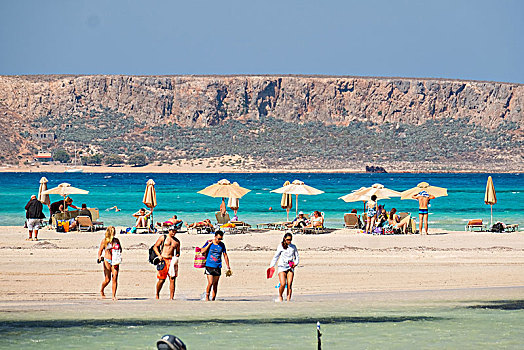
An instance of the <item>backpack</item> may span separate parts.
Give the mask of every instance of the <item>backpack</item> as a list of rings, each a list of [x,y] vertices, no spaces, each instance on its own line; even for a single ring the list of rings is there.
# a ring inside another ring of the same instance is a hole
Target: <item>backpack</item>
[[[502,223],[498,222],[492,226],[491,231],[492,232],[497,232],[499,233],[504,232],[504,228]]]
[[[160,261],[155,251],[154,250],[154,245],[157,243],[155,242],[149,249],[149,262],[154,265],[158,265],[158,264]],[[159,250],[162,252],[166,238],[168,236],[164,235],[164,240],[161,245]]]

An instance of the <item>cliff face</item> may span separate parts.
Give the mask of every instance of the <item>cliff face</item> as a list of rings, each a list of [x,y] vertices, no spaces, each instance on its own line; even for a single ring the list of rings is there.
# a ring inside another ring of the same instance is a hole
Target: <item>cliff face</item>
[[[421,124],[430,119],[451,118],[468,118],[471,122],[492,129],[504,121],[523,122],[524,85],[507,83],[389,78],[282,76],[40,76],[0,76],[0,112],[19,115],[23,120],[28,121],[41,116],[65,116],[106,108],[128,115],[150,124],[175,123],[181,126],[203,127],[218,124],[227,119],[257,119],[268,116],[290,122],[306,122],[319,121],[326,124],[347,125],[353,121],[364,121]]]

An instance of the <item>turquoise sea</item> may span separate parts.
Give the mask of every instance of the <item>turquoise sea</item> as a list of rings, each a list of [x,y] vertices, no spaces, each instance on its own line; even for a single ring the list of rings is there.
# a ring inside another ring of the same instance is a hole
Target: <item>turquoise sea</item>
[[[151,178],[156,182],[158,205],[154,211],[154,220],[164,220],[176,214],[185,221],[191,222],[213,217],[220,204],[220,199],[201,195],[196,192],[224,178],[252,190],[240,200],[239,219],[253,225],[259,223],[286,220],[286,212],[280,208],[280,196],[269,191],[281,187],[286,180],[292,181],[298,179],[326,193],[315,196],[298,196],[298,209],[308,213],[317,210],[324,211],[327,227],[340,228],[343,223],[343,214],[355,208],[362,212],[363,202],[347,203],[337,198],[359,188],[379,183],[388,188],[401,191],[414,187],[421,181],[447,188],[449,196],[433,200],[430,208],[429,227],[451,230],[463,230],[467,220],[481,218],[488,223],[490,218],[490,206],[484,204],[484,192],[488,175],[493,177],[498,203],[493,206],[493,220],[508,223],[524,223],[524,179],[522,174],[462,174],[352,174],[338,173],[330,174],[308,173],[216,173],[198,174],[176,173],[168,174],[110,173],[0,173],[2,185],[0,189],[0,226],[22,225],[25,217],[24,208],[31,194],[37,194],[40,177],[45,176],[49,181],[49,188],[65,182],[89,191],[89,195],[73,195],[74,203],[79,206],[85,202],[90,207],[99,207],[102,221],[107,225],[132,226],[135,220],[130,215],[143,206],[142,199],[147,180]],[[396,207],[398,211],[408,211],[417,215],[417,201],[393,199],[379,201],[389,209]],[[104,210],[115,205],[121,208],[119,213]],[[59,200],[61,196],[51,195],[51,201]],[[293,218],[294,207],[289,215]]]
[[[524,326],[524,300],[514,300],[454,302],[442,301],[395,302],[386,306],[380,302],[384,295],[376,294],[377,303],[360,303],[344,300],[316,302],[304,301],[283,304],[255,301],[223,301],[205,305],[198,301],[187,301],[185,305],[176,302],[162,305],[162,310],[152,302],[137,308],[132,301],[120,301],[116,304],[91,301],[91,308],[99,311],[70,312],[75,306],[85,310],[86,305],[66,305],[57,310],[50,309],[45,314],[37,307],[32,311],[22,306],[17,307],[18,317],[11,313],[0,313],[0,349],[27,348],[50,349],[154,349],[156,341],[165,334],[172,334],[181,338],[190,349],[317,349],[316,321],[321,323],[323,349],[522,349]],[[188,314],[188,306],[195,310]]]

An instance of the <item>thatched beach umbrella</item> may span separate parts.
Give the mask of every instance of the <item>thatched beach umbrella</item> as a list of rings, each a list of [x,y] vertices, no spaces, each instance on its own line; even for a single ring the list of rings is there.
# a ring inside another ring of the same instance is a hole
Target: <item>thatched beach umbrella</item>
[[[233,209],[235,205],[238,211],[238,200],[246,194],[252,190],[239,186],[235,181],[232,185],[228,179],[222,179],[216,183],[205,188],[197,192],[204,195],[215,198],[230,198],[230,201],[233,207],[229,206]],[[234,204],[235,200],[231,200],[231,198],[236,199],[236,203]]]
[[[353,192],[344,196],[338,198],[343,200],[346,202],[355,202],[362,201],[364,205],[364,212],[365,210],[365,203],[371,199],[371,195],[367,194],[357,194],[356,192],[362,189],[365,189],[365,187],[361,187],[361,189],[353,191]],[[382,199],[389,199],[391,198],[386,196],[382,197],[378,197],[377,195],[377,200]]]
[[[235,198],[242,198],[246,194],[252,190],[241,187],[237,184],[237,185],[232,184],[226,179],[222,179],[216,183],[205,188],[197,192],[197,193],[216,198],[220,197],[224,198],[228,198],[232,197]]]
[[[71,184],[67,183],[61,183],[56,187],[42,192],[42,195],[56,194],[60,195],[64,197],[64,209],[66,208],[65,201],[65,200],[68,195],[77,194],[87,194],[90,192],[85,190],[84,190],[71,186]]]
[[[421,182],[415,187],[402,192],[401,193],[401,200],[412,199],[413,199],[412,196],[417,194],[423,191],[427,192],[430,195],[432,195],[437,198],[438,197],[447,196],[447,189],[445,188],[434,186],[429,185],[427,182]]]
[[[150,209],[151,213],[151,223],[153,223],[153,210],[157,205],[156,192],[155,187],[155,183],[153,179],[149,179],[146,184],[146,188],[144,193],[143,200],[144,205],[148,207]]]
[[[495,190],[492,178],[493,177],[489,176],[487,182],[485,193],[485,199],[484,197],[485,204],[490,205],[491,207],[491,213],[490,228],[492,225],[493,217],[493,213],[492,208],[493,210],[493,205],[497,203],[496,193]]]
[[[370,199],[372,195],[376,195],[378,200],[379,199],[384,199],[390,197],[400,197],[401,193],[397,191],[386,188],[381,184],[376,183],[369,187],[365,187],[360,189],[353,192],[356,195],[369,196]]]
[[[289,212],[292,207],[292,194],[282,194],[281,203],[281,208],[286,210],[287,214],[287,221],[289,221]],[[287,181],[283,184],[283,187],[290,185],[290,183],[291,182]]]
[[[302,181],[298,180],[294,180],[291,184],[282,187],[269,192],[275,193],[288,194],[295,194],[297,203],[296,208],[296,214],[298,217],[298,195],[316,195],[324,193],[324,191],[319,190],[310,186],[306,185]]]
[[[46,177],[42,177],[40,180],[38,195],[37,199],[43,204],[47,205],[48,207],[50,204],[50,199],[49,194],[43,194],[43,192],[47,191],[47,186],[48,180]]]

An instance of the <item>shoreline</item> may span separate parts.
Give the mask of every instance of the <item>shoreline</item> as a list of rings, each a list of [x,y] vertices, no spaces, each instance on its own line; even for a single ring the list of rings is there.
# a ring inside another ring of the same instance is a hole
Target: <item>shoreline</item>
[[[314,168],[306,169],[266,168],[243,168],[222,166],[218,167],[207,167],[207,165],[197,166],[183,166],[150,164],[145,166],[82,166],[76,167],[83,170],[82,173],[182,173],[206,173],[270,173],[294,173],[298,174],[307,173],[336,174],[381,174],[363,171],[361,167],[352,167],[337,169],[318,169]],[[517,174],[521,173],[521,169],[517,168],[511,170],[481,168],[444,170],[434,169],[409,170],[388,170],[386,174],[407,174],[430,173],[441,174],[452,173],[465,174],[486,173]],[[40,165],[38,166],[0,166],[0,173],[5,173],[9,172],[16,173],[66,173],[67,167],[64,165]]]

